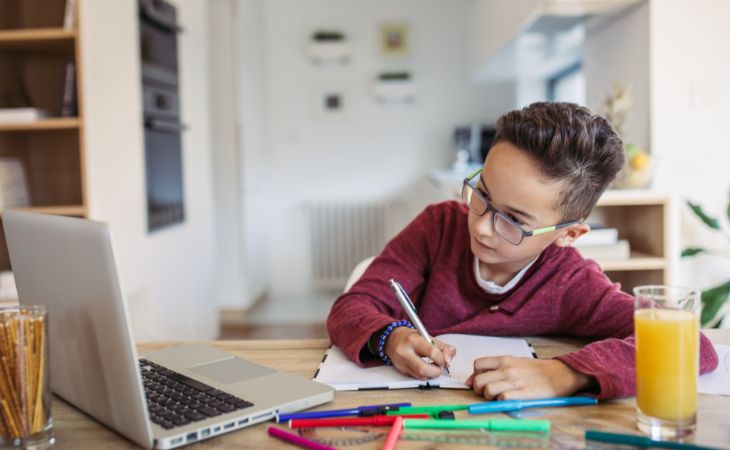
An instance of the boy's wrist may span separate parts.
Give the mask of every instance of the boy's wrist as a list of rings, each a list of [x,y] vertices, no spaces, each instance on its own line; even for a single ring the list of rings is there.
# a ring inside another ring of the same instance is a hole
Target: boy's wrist
[[[367,342],[367,349],[369,353],[373,356],[378,356],[378,351],[377,349],[378,345],[378,341],[380,337],[388,326],[384,326],[373,333],[369,338]]]

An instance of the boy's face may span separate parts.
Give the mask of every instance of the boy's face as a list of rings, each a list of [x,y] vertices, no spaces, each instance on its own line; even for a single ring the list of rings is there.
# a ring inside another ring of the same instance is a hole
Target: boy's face
[[[556,209],[560,199],[560,183],[543,177],[536,163],[524,152],[507,141],[500,141],[490,149],[476,187],[483,193],[496,209],[506,215],[527,231],[558,224],[561,220],[561,213]],[[490,210],[480,217],[470,210],[468,220],[472,252],[483,264],[513,266],[517,271],[533,259],[552,243],[563,246],[569,245],[579,236],[589,230],[588,226],[581,223],[536,236],[525,237],[519,245],[513,245],[497,235],[493,227],[493,215]]]

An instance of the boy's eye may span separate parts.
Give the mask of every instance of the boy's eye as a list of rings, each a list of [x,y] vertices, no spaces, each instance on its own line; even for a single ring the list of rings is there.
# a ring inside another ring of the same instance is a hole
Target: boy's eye
[[[521,221],[515,216],[511,214],[508,214],[508,218],[517,224],[522,225],[524,225],[525,224]]]

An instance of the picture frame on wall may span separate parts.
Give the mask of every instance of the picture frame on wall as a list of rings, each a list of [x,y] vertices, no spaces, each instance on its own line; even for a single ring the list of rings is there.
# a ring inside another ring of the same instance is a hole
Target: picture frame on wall
[[[388,58],[400,58],[408,56],[410,49],[410,33],[408,24],[401,22],[390,22],[386,23],[382,23],[379,28],[379,44],[381,56]]]

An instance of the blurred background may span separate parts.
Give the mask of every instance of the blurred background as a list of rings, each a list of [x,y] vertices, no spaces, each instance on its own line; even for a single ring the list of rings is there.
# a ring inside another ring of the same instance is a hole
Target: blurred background
[[[135,331],[139,340],[326,337],[324,320],[356,263],[379,252],[383,245],[429,203],[457,198],[464,175],[483,161],[499,114],[538,101],[575,101],[607,116],[624,137],[628,163],[592,223],[618,232],[601,250],[620,253],[591,253],[624,288],[651,282],[722,288],[711,295],[715,326],[730,306],[729,234],[730,150],[725,131],[730,118],[730,55],[724,47],[730,40],[730,2],[723,0],[80,0],[6,0],[0,4],[0,188],[0,208],[14,206],[108,222],[112,228]],[[13,302],[12,267],[0,240],[0,301]]]

